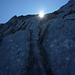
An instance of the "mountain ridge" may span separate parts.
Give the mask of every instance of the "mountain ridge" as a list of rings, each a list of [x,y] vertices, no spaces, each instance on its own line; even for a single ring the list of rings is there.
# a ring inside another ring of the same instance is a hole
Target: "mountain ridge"
[[[58,10],[52,13],[48,14],[46,14],[44,18],[39,18],[38,15],[30,15],[24,16],[22,15],[18,17],[17,16],[13,16],[8,22],[4,24],[0,24],[0,61],[0,75],[75,75],[75,58],[74,60],[75,54],[75,0],[70,0],[69,2]]]

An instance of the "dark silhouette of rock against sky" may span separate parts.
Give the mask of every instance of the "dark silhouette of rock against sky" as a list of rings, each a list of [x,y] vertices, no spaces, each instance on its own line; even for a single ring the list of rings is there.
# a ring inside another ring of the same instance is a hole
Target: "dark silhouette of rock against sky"
[[[4,24],[0,24],[0,75],[75,75],[75,0],[70,0],[67,4],[63,6],[58,10],[52,13],[47,14],[42,18],[38,17],[38,15],[33,15],[19,16],[17,17],[16,15],[12,17],[9,21]]]
[[[12,16],[17,15],[17,16],[24,15],[33,14],[37,14],[41,11],[44,11],[45,14],[50,13],[58,9],[63,5],[67,3],[69,0],[0,0],[0,23],[4,23],[8,21]]]

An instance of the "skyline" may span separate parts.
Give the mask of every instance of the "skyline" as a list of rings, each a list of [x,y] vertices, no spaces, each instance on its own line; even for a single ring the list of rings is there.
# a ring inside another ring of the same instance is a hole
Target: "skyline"
[[[6,0],[7,1],[2,0],[1,2],[0,0],[0,11],[1,9],[0,14],[0,23],[5,23],[15,15],[17,16],[24,15],[24,16],[27,15],[31,14],[31,15],[35,14],[33,15],[39,14],[39,12],[44,11],[45,14],[50,13],[51,13],[57,10],[62,6],[66,4],[69,0],[61,0],[63,1],[57,0],[58,1],[52,0],[53,1],[49,0],[40,0],[42,1],[38,0],[37,1],[35,0],[30,0],[32,1],[26,0],[18,0],[20,1],[16,0],[17,1],[13,0],[14,1]]]

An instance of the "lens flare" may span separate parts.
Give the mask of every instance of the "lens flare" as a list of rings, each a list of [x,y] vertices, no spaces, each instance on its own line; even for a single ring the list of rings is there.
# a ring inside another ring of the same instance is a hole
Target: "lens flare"
[[[41,11],[39,14],[39,17],[42,18],[44,17],[44,12]]]

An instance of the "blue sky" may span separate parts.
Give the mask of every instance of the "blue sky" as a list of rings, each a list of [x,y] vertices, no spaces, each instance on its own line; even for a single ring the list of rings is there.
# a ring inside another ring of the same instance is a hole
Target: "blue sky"
[[[0,23],[4,23],[8,21],[9,19],[15,15],[19,16],[22,15],[34,14],[38,14],[40,11],[44,11],[45,14],[50,13],[59,9],[62,5],[66,4],[69,0],[0,0]]]

